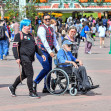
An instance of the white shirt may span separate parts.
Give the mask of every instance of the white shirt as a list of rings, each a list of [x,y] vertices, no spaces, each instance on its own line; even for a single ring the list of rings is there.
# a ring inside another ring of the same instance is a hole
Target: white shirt
[[[45,48],[49,54],[52,52],[53,52],[50,47],[46,39],[46,31],[44,27],[39,27],[38,30],[37,34],[41,40]],[[57,50],[57,52],[60,48],[58,43],[56,39],[56,34],[54,32],[54,40],[53,44]],[[47,28],[48,28],[48,26],[44,24]]]
[[[99,37],[105,37],[106,27],[102,26],[99,26],[99,31],[98,29],[99,35]]]

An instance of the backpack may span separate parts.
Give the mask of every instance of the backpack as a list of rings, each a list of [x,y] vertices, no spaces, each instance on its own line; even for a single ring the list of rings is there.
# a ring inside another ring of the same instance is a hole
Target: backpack
[[[0,26],[0,40],[3,39],[5,39],[5,33],[2,26],[1,28]]]

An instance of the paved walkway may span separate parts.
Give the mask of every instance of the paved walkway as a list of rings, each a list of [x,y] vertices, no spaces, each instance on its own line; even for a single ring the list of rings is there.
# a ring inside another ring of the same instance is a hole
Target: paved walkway
[[[109,43],[110,39],[106,37],[105,44],[106,48],[99,48],[99,38],[97,38],[95,42],[95,46],[92,47],[92,53],[91,55],[87,54],[84,54],[84,45],[85,45],[82,41],[79,51],[79,59],[83,60],[84,66],[86,66],[87,71],[90,76],[92,77],[94,84],[100,84],[100,88],[91,91],[86,95],[82,95],[72,96],[68,94],[65,94],[60,96],[56,96],[49,94],[42,94],[43,82],[43,80],[38,86],[38,93],[41,97],[41,99],[31,99],[28,95],[28,89],[26,84],[26,80],[23,81],[23,85],[19,85],[16,91],[17,97],[11,97],[9,92],[7,88],[9,86],[13,83],[15,79],[18,75],[19,74],[19,70],[18,66],[13,58],[11,48],[10,51],[10,56],[8,56],[8,60],[6,60],[0,61],[0,111],[111,111],[111,55],[107,54],[109,53]],[[40,64],[37,60],[33,63],[35,75],[34,78],[35,78],[42,68]]]

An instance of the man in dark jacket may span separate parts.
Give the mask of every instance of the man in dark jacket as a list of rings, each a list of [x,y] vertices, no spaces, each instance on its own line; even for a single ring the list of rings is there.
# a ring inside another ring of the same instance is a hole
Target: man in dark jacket
[[[46,59],[44,55],[43,55],[41,51],[35,43],[35,41],[31,34],[29,33],[30,31],[31,25],[31,21],[29,19],[25,19],[20,22],[20,28],[21,32],[15,35],[15,37],[13,45],[13,53],[17,63],[22,66],[22,71],[21,75],[17,77],[15,81],[12,85],[13,86],[8,87],[9,90],[12,96],[16,96],[15,91],[16,88],[20,82],[26,78],[27,78],[27,83],[29,91],[29,96],[33,98],[40,98],[37,93],[36,94],[33,90],[33,68],[32,63],[34,60],[34,56],[36,51],[42,58],[44,62]]]

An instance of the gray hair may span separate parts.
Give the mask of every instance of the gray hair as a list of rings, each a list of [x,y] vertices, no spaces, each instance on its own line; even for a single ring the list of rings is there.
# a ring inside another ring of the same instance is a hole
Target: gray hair
[[[74,26],[70,26],[67,32],[68,32],[68,34],[71,29],[75,29],[77,31],[76,27]]]

